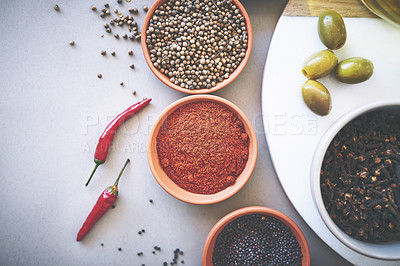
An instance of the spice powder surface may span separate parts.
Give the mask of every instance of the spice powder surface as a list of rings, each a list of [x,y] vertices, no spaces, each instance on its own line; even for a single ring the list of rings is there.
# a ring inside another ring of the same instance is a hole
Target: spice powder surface
[[[249,138],[238,115],[226,107],[218,103],[210,101],[199,101],[190,103],[180,107],[168,116],[161,127],[157,136],[157,152],[162,167],[171,180],[180,187],[190,192],[198,194],[215,194],[234,184],[247,163],[249,151]]]

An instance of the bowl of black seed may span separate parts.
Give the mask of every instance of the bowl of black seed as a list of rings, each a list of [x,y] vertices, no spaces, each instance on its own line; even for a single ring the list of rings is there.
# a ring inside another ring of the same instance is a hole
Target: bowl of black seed
[[[265,207],[254,206],[240,209],[230,213],[221,219],[211,230],[206,240],[203,251],[202,261],[203,265],[212,265],[216,266],[231,265],[310,265],[310,254],[307,242],[303,234],[299,228],[290,218],[278,211]]]
[[[239,0],[161,0],[155,2],[148,12],[143,24],[141,43],[146,61],[153,73],[166,85],[176,90],[190,94],[202,94],[217,91],[232,82],[243,70],[250,56],[253,39],[252,29],[249,16]]]
[[[322,138],[314,155],[312,166],[311,177],[313,199],[322,219],[333,235],[350,248],[357,252],[373,258],[385,260],[400,260],[400,101],[396,101],[371,103],[353,110],[334,122]]]

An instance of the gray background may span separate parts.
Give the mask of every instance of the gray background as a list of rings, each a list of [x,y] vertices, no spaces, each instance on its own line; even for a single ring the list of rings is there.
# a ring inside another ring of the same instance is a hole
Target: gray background
[[[94,4],[100,9],[106,1],[1,1],[0,78],[1,95],[0,116],[2,123],[0,138],[2,192],[0,196],[0,265],[142,265],[160,265],[165,261],[171,261],[174,249],[178,247],[185,251],[185,265],[200,265],[203,244],[210,229],[221,217],[238,208],[255,205],[267,206],[283,212],[296,222],[305,234],[311,249],[312,265],[344,265],[349,264],[321,241],[302,220],[287,198],[273,169],[264,133],[261,114],[261,85],[263,69],[274,28],[286,3],[278,0],[262,1],[253,0],[243,1],[253,26],[254,42],[252,55],[242,74],[231,84],[215,94],[231,101],[242,109],[252,122],[257,134],[259,149],[257,165],[250,180],[240,192],[224,202],[208,206],[196,206],[179,201],[165,192],[153,178],[147,163],[146,146],[149,130],[160,112],[174,101],[185,96],[165,86],[150,71],[144,60],[139,43],[123,39],[117,40],[105,32],[103,25],[105,21],[89,8]],[[153,98],[152,103],[123,126],[116,136],[106,163],[100,167],[88,187],[83,186],[94,165],[93,156],[98,138],[112,117],[145,96]],[[81,243],[75,243],[76,234],[103,189],[112,184],[127,157],[132,161],[120,181],[120,196],[115,209],[110,210]],[[133,0],[120,6],[114,0],[109,2],[112,10],[117,8],[125,14],[130,7],[136,7],[141,11],[135,17],[140,27],[145,16],[141,6],[151,6],[152,0]],[[150,254],[155,244],[163,249],[156,255]],[[54,12],[54,4],[60,5],[61,12]],[[136,233],[143,227],[147,232],[141,236]],[[108,56],[100,56],[100,50],[107,50]],[[119,34],[127,32],[125,28],[114,31]],[[76,44],[73,48],[68,44],[73,39]],[[135,53],[132,58],[127,53],[129,49]],[[135,63],[135,70],[128,68],[131,63]],[[97,73],[102,73],[103,79],[97,79]],[[138,257],[136,252],[144,252],[144,256]],[[109,55],[114,49],[116,57]],[[122,87],[118,84],[122,81],[126,84]],[[134,89],[138,95],[131,95]],[[147,202],[151,198],[154,204]]]

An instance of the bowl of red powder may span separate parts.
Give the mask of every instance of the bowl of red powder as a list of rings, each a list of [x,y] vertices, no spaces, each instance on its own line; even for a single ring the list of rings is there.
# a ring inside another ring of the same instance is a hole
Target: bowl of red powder
[[[248,180],[255,166],[257,155],[257,142],[254,130],[246,115],[234,104],[220,97],[209,95],[197,95],[183,98],[173,103],[164,110],[156,122],[150,133],[148,144],[148,159],[151,170],[155,178],[162,188],[176,198],[189,203],[198,204],[212,204],[228,198],[240,190]]]

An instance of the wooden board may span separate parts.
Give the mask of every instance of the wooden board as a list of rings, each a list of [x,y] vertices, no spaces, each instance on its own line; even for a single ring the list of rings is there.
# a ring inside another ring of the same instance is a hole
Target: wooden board
[[[284,10],[283,15],[286,16],[319,16],[324,10],[331,9],[335,10],[339,13],[344,17],[356,17],[375,18],[376,16],[370,11],[366,8],[360,0],[290,0]]]

